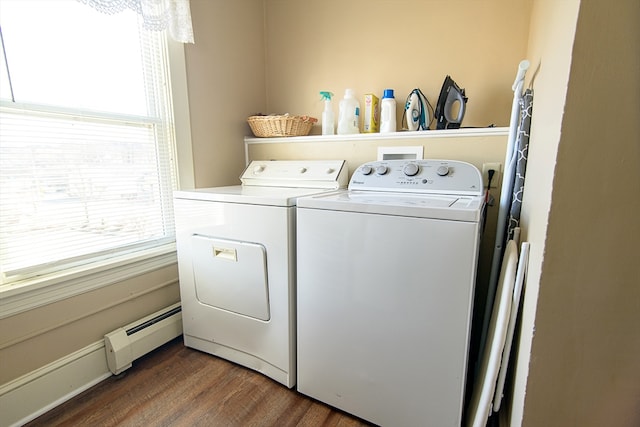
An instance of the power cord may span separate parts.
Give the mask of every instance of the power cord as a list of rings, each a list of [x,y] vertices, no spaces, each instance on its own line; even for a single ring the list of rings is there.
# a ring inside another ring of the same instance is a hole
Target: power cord
[[[491,183],[496,171],[493,169],[489,169],[487,172],[488,177],[488,181],[485,194],[485,203],[483,215],[483,230],[485,229],[487,218],[487,210],[489,206],[493,206],[495,201],[494,197],[490,193]]]
[[[491,184],[493,178],[496,170],[490,169],[487,171],[488,175],[488,180],[487,189],[486,191],[487,197],[486,201],[488,202],[489,200]]]

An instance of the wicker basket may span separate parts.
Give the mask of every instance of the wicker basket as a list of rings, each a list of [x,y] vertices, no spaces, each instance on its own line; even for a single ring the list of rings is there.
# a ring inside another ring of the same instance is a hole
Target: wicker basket
[[[318,119],[307,116],[275,115],[261,116],[252,116],[247,119],[252,131],[256,137],[278,137],[301,136],[308,135],[314,123],[316,123]]]

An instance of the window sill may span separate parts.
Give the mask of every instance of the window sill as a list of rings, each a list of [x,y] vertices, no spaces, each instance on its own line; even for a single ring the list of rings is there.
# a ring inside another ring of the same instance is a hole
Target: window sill
[[[49,304],[125,280],[176,263],[176,253],[175,242],[131,254],[94,263],[90,265],[67,270],[45,276],[0,286],[0,320],[29,310]]]

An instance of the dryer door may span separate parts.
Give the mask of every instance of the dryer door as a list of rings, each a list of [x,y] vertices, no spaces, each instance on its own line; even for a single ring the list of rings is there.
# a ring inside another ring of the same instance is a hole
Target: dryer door
[[[204,304],[224,310],[266,321],[270,319],[268,292],[266,253],[265,247],[260,244],[215,238],[197,234],[192,236],[192,252],[193,256],[192,265],[194,276],[196,294],[198,301]]]

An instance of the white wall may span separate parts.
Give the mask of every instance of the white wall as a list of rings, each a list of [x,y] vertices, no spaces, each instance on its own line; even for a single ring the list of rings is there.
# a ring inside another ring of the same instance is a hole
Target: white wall
[[[640,267],[637,244],[640,239],[640,225],[637,212],[640,207],[640,97],[640,53],[637,43],[640,38],[640,3],[635,0],[621,0],[617,2],[536,0],[534,4],[530,50],[542,65],[533,85],[536,91],[527,183],[523,213],[534,252],[527,284],[524,321],[518,368],[518,398],[525,402],[522,412],[514,406],[513,425],[538,426],[636,426],[640,424],[640,335],[637,328],[640,323]],[[607,114],[606,105],[615,105],[613,114]],[[574,26],[575,38],[570,34]]]
[[[320,118],[323,107],[318,91],[325,90],[334,92],[338,100],[343,97],[346,88],[353,88],[360,99],[368,92],[381,97],[384,88],[394,88],[399,105],[403,105],[412,89],[419,87],[435,106],[444,78],[448,74],[465,89],[469,98],[463,126],[508,126],[512,99],[510,89],[517,66],[526,51],[531,0],[491,0],[476,1],[462,0],[316,0],[312,1],[266,0],[267,80],[267,112],[305,114]],[[398,108],[398,126],[402,109]]]
[[[191,12],[194,30],[195,44],[185,46],[187,70],[195,178],[195,187],[206,187],[239,184],[239,177],[244,167],[244,149],[243,138],[250,132],[245,118],[266,108],[264,13],[264,0],[245,0],[239,1],[217,0],[191,0]]]
[[[531,341],[534,332],[538,299],[538,288],[545,249],[548,217],[550,208],[558,145],[560,141],[566,94],[571,64],[573,42],[580,0],[535,0],[532,8],[527,59],[531,62],[526,81],[534,90],[534,104],[526,179],[521,216],[522,240],[530,242],[530,256],[523,304],[521,333],[516,367],[515,389],[512,412],[512,426],[518,426],[522,417],[530,358]]]

